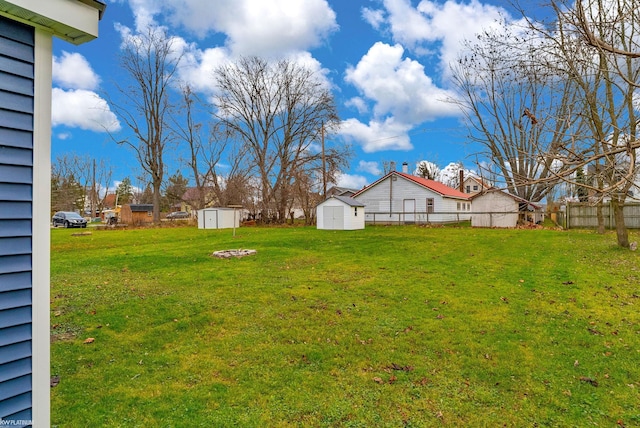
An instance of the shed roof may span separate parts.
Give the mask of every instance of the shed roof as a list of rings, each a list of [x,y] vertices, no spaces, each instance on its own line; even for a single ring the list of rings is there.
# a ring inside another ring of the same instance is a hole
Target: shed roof
[[[339,195],[335,195],[328,198],[331,199],[336,199],[350,206],[357,207],[364,207],[365,205],[361,202],[351,197]]]
[[[132,212],[144,212],[153,211],[153,204],[130,204],[129,206]]]
[[[444,197],[468,200],[469,199],[469,195],[459,191],[444,184],[436,181],[423,178],[406,173],[396,171],[392,171],[366,188],[359,191],[354,195],[356,197],[368,189],[376,185],[392,175],[395,175],[401,177],[417,184],[420,186],[430,190]]]

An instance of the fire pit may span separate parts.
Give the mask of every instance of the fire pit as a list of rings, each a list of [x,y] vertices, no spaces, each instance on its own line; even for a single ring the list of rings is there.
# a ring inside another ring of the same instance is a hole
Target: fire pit
[[[229,258],[233,257],[238,258],[257,254],[257,250],[245,249],[230,249],[228,250],[223,250],[212,252],[212,256],[219,258]]]

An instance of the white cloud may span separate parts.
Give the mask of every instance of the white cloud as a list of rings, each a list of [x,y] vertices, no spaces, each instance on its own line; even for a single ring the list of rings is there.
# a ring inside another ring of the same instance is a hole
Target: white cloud
[[[368,185],[368,181],[365,177],[360,175],[342,174],[338,174],[337,179],[337,185],[340,187],[344,187],[352,189],[360,189],[367,185]]]
[[[362,15],[363,19],[371,25],[374,29],[379,30],[382,25],[384,24],[385,20],[385,15],[384,11],[377,9],[372,9],[365,7],[362,10]]]
[[[430,77],[426,75],[422,64],[408,58],[403,59],[404,49],[399,45],[392,46],[378,41],[359,62],[356,66],[347,69],[345,80],[353,85],[367,98],[374,102],[374,113],[376,117],[382,117],[389,114],[394,116],[397,121],[407,124],[416,124],[442,117],[459,115],[459,107],[447,101],[455,97],[454,93],[437,87]]]
[[[356,119],[352,118],[342,122],[339,133],[348,140],[354,140],[362,146],[363,151],[369,153],[386,150],[411,150],[413,147],[410,141],[408,134],[410,127],[405,124],[395,122],[393,118],[388,118],[382,122],[375,120],[370,121],[369,124],[365,124]]]
[[[444,2],[431,0],[423,0],[414,8],[409,0],[383,0],[384,10],[380,10],[373,14],[365,15],[365,19],[376,29],[384,28],[385,23],[394,40],[403,45],[417,54],[422,55],[435,53],[439,57],[441,72],[448,73],[449,65],[454,62],[464,47],[462,43],[465,40],[474,39],[476,34],[486,29],[497,28],[501,17],[509,17],[508,12],[503,8],[473,0],[467,2],[448,0]],[[366,19],[368,15],[375,17]],[[439,43],[435,47],[432,43]]]
[[[52,72],[53,74],[53,83],[67,89],[78,89],[95,90],[98,86],[100,82],[100,78],[93,70],[85,57],[78,53],[70,53],[63,51],[60,57],[53,56]]]
[[[110,109],[106,101],[99,96],[95,92],[79,89],[66,91],[59,88],[53,88],[52,93],[52,125],[55,126],[61,125],[99,132],[115,132],[121,129],[120,123],[115,115]]]
[[[361,114],[368,112],[369,109],[367,104],[365,100],[361,97],[354,97],[344,103],[346,107],[354,108]]]
[[[222,33],[227,36],[227,45],[235,55],[279,56],[287,52],[303,50],[320,45],[333,32],[337,30],[336,15],[325,0],[292,1],[288,0],[219,0],[212,4],[210,0],[163,0],[128,0],[136,19],[136,29],[141,32],[149,24],[153,25],[161,13],[171,25],[180,26],[201,38],[208,34]]]
[[[360,160],[358,166],[356,169],[358,171],[366,172],[373,175],[381,175],[383,171],[380,167],[379,163],[374,161],[366,161]]]

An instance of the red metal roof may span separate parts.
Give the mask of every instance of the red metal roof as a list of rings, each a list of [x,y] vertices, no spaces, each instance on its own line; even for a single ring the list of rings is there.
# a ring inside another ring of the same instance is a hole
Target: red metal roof
[[[459,191],[444,184],[436,181],[427,179],[396,171],[391,172],[375,182],[357,192],[354,197],[394,174],[417,184],[443,196],[453,198],[468,200],[470,195]]]

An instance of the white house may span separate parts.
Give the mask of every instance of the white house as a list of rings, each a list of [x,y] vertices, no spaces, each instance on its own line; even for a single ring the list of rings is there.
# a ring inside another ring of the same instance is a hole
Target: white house
[[[472,175],[468,175],[463,181],[462,189],[464,193],[474,195],[484,191],[492,187],[492,186],[488,184],[482,179],[476,176]]]
[[[197,211],[198,225],[198,229],[218,229],[240,227],[240,218],[242,215],[242,211],[231,208],[206,208]]]
[[[365,205],[359,201],[350,197],[344,196],[334,195],[324,201],[317,206],[317,229],[336,230],[351,230],[364,229],[365,225]]]
[[[471,198],[473,202],[473,213],[471,219],[471,225],[474,227],[483,227],[512,228],[517,226],[518,222],[527,222],[537,223],[543,220],[542,207],[538,205],[525,200],[519,197],[495,188],[473,195]]]
[[[471,202],[467,194],[438,182],[411,175],[405,172],[393,171],[358,192],[352,197],[364,204],[367,208],[365,220],[371,223],[443,223],[469,220],[471,216]]]
[[[0,0],[0,421],[0,425],[48,427],[50,423],[50,220],[52,57],[52,39],[54,35],[77,45],[92,40],[98,36],[98,24],[106,5],[95,0]]]

